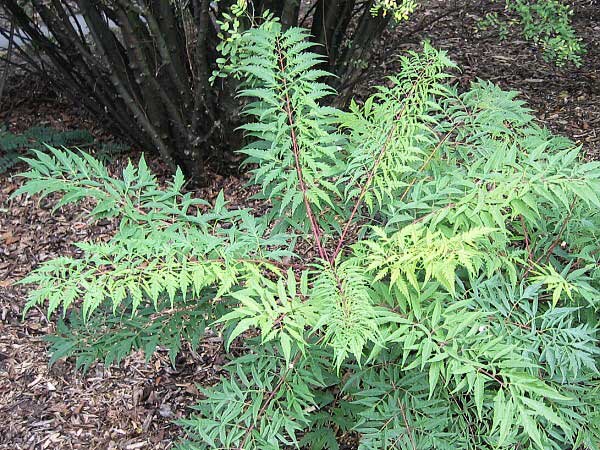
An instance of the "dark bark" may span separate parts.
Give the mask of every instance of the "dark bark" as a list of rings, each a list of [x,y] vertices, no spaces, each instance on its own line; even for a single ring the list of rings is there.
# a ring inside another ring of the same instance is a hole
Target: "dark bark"
[[[157,151],[169,165],[182,167],[187,176],[201,182],[208,164],[227,167],[227,159],[242,142],[242,137],[238,131],[240,106],[234,95],[235,81],[220,81],[213,86],[209,82],[210,74],[216,66],[218,40],[215,15],[220,12],[212,9],[210,0],[191,0],[182,6],[176,2],[157,0],[31,0],[26,11],[19,0],[0,0],[0,8],[7,12],[20,31],[29,38],[40,58],[30,57],[30,51],[20,44],[13,50],[30,63],[30,69],[48,77],[65,92],[113,130],[146,149]],[[309,8],[312,19],[312,30],[320,52],[327,56],[324,68],[336,71],[344,89],[356,78],[354,60],[368,57],[370,43],[387,24],[387,19],[373,18],[368,11],[372,1],[342,0],[316,0]],[[285,28],[299,24],[300,0],[255,0],[250,2],[250,10],[258,14],[268,9],[278,16]],[[234,1],[222,0],[219,4],[221,11]],[[357,7],[362,5],[359,20],[353,20]],[[80,25],[77,15],[83,16],[87,30]],[[38,19],[47,27],[47,31],[41,28]]]
[[[362,13],[354,30],[350,39],[350,44],[340,51],[332,67],[332,71],[340,75],[338,86],[337,85],[340,95],[337,103],[341,105],[346,104],[353,89],[368,63],[374,36],[380,36],[388,25],[391,20],[389,16],[373,16],[370,11],[374,1],[370,0],[363,8]]]
[[[7,79],[8,79],[10,73],[11,65],[11,61],[14,48],[15,22],[11,21],[8,41],[7,56],[6,58],[7,60],[4,70],[0,78],[0,104],[1,104]]]
[[[338,27],[344,27],[341,19],[344,10],[348,7],[352,8],[353,0],[318,0],[316,6],[311,30],[311,34],[315,37],[315,41],[320,45],[319,51],[328,57],[329,66],[333,64],[340,44],[339,40],[334,43],[334,36]],[[352,17],[348,14],[346,27]]]

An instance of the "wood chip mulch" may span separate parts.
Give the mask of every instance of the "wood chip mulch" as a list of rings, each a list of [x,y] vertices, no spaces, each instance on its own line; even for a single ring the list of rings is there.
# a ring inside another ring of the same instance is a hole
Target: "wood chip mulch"
[[[580,68],[569,65],[558,67],[552,62],[544,60],[539,49],[521,38],[518,28],[510,29],[511,35],[503,41],[496,30],[478,31],[478,23],[490,10],[496,10],[504,2],[482,1],[469,1],[471,8],[455,8],[462,1],[427,0],[408,23],[403,23],[387,33],[376,48],[377,57],[380,67],[370,71],[358,87],[358,92],[363,96],[370,92],[371,88],[385,82],[385,77],[398,71],[399,63],[397,55],[409,49],[420,49],[422,40],[429,40],[434,47],[447,50],[450,56],[459,66],[458,80],[462,88],[466,89],[472,81],[479,79],[492,81],[506,90],[519,91],[521,99],[525,100],[540,122],[554,132],[567,136],[583,146],[584,151],[590,159],[600,159],[600,0],[566,0],[573,8],[572,24],[586,49]],[[431,26],[421,27],[431,22]]]
[[[172,421],[189,415],[189,408],[200,399],[196,384],[209,385],[217,381],[224,363],[221,340],[217,335],[206,339],[200,349],[185,349],[178,357],[176,367],[172,367],[165,351],[159,351],[147,364],[141,352],[131,355],[119,367],[97,364],[85,375],[75,372],[73,361],[60,361],[52,367],[48,366],[47,344],[42,337],[54,332],[56,321],[47,319],[41,309],[35,308],[22,321],[22,313],[28,288],[14,284],[41,263],[61,255],[77,255],[73,242],[110,239],[116,223],[108,221],[93,223],[85,215],[92,205],[85,202],[64,207],[52,213],[56,195],[43,200],[22,196],[11,199],[10,195],[20,186],[23,180],[5,175],[0,178],[0,335],[0,449],[20,450],[55,449],[170,449],[181,436],[181,431]],[[239,178],[214,177],[235,204],[236,193],[243,192]],[[217,193],[216,184],[204,190],[204,198],[212,199]],[[150,165],[160,164],[151,160]]]

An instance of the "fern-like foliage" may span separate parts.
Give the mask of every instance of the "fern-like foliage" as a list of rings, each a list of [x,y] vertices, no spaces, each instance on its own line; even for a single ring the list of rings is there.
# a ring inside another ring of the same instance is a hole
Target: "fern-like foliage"
[[[181,422],[190,436],[181,449],[276,449],[294,447],[334,450],[351,441],[360,449],[596,449],[600,440],[600,406],[597,329],[600,294],[600,163],[583,161],[578,146],[539,127],[517,95],[480,80],[462,93],[449,81],[454,65],[445,54],[426,45],[423,52],[406,54],[401,71],[371,97],[344,113],[320,104],[331,92],[303,31],[267,21],[259,27],[237,33],[229,68],[239,79],[249,122],[244,128],[252,143],[242,150],[271,211],[257,218],[248,210],[228,210],[221,194],[213,206],[182,192],[184,180],[179,172],[167,188],[160,188],[142,159],[114,178],[91,156],[53,149],[29,161],[28,181],[16,195],[62,193],[58,206],[87,197],[97,201],[91,217],[112,217],[121,222],[117,234],[107,243],[80,243],[82,258],[60,258],[38,267],[24,282],[37,284],[28,304],[75,310],[71,328],[53,341],[56,356],[78,355],[81,365],[88,367],[95,356],[112,363],[132,348],[154,349],[182,338],[198,341],[206,325],[224,334],[226,347],[242,337],[249,352],[230,361],[221,383],[208,389],[194,416]],[[96,323],[107,335],[89,339],[89,327]]]
[[[21,155],[20,151],[27,150],[33,147],[38,147],[44,144],[58,147],[84,145],[92,143],[94,139],[90,133],[84,130],[59,131],[48,127],[31,127],[21,134],[15,134],[5,130],[0,130],[0,151],[3,153],[0,156],[0,174],[4,173],[14,166],[18,162]]]
[[[190,297],[202,298],[212,306],[204,317],[216,318],[210,311],[214,311],[218,300],[244,280],[262,280],[262,270],[278,271],[277,263],[282,257],[291,255],[288,235],[274,235],[264,238],[266,223],[256,219],[246,210],[227,211],[222,193],[211,210],[201,212],[209,204],[181,192],[184,181],[180,171],[166,189],[161,189],[142,158],[136,168],[131,162],[124,170],[121,179],[113,178],[99,161],[84,153],[77,154],[49,147],[47,153],[36,152],[38,159],[27,159],[32,169],[25,176],[31,180],[14,194],[28,193],[48,194],[58,192],[63,195],[56,207],[85,198],[92,198],[97,204],[90,214],[95,219],[110,217],[121,219],[118,233],[108,242],[84,242],[77,245],[84,252],[81,258],[63,257],[48,262],[25,278],[22,283],[36,283],[41,287],[32,293],[27,308],[47,300],[49,314],[60,308],[65,311],[80,299],[82,320],[88,320],[97,309],[109,304],[114,314],[128,309],[130,314],[136,314],[140,308],[152,307],[159,311],[168,310],[189,309],[186,303]],[[206,289],[212,289],[212,297],[205,298]]]
[[[181,445],[180,449],[225,448],[245,448],[278,449],[285,445],[298,447],[300,433],[311,424],[311,412],[317,409],[322,395],[317,391],[327,387],[328,381],[322,366],[322,359],[311,356],[294,365],[286,365],[280,354],[273,348],[268,347],[256,354],[250,354],[237,358],[229,368],[230,376],[215,387],[203,390],[207,398],[195,407],[198,416],[181,422],[189,431],[195,442],[188,442]]]
[[[333,89],[322,81],[329,74],[317,68],[323,57],[307,50],[313,45],[307,40],[307,31],[293,27],[282,33],[279,23],[267,22],[252,33],[243,34],[240,43],[243,49],[233,73],[245,80],[238,95],[249,100],[244,112],[253,120],[242,127],[254,141],[241,151],[247,156],[246,164],[257,164],[257,168],[252,170],[254,183],[261,185],[264,196],[274,204],[270,217],[282,217],[281,227],[293,226],[302,227],[308,214],[306,201],[311,203],[316,220],[324,228],[330,223],[325,216],[330,217],[337,209],[339,193],[330,179],[340,174],[343,169],[343,160],[340,156],[340,136],[336,131],[340,113],[332,108],[320,105],[320,101],[334,93]]]
[[[324,330],[323,340],[334,350],[336,367],[339,369],[350,354],[360,361],[366,346],[369,342],[376,344],[380,342],[379,327],[384,320],[395,320],[394,315],[382,313],[373,302],[374,296],[369,287],[369,279],[362,268],[349,260],[341,263],[334,268],[326,267],[320,268],[320,274],[315,278],[312,296],[310,301],[320,313],[320,317],[314,328]]]
[[[50,361],[51,365],[61,358],[74,356],[76,369],[86,371],[99,360],[107,366],[118,363],[135,350],[142,350],[145,354],[146,360],[150,360],[157,348],[161,347],[167,349],[169,358],[174,367],[183,342],[187,342],[194,348],[198,346],[204,334],[207,322],[219,316],[219,306],[214,313],[210,302],[206,301],[203,308],[194,301],[178,301],[176,308],[166,304],[139,307],[135,314],[131,313],[131,303],[128,299],[121,307],[119,314],[113,314],[111,308],[103,305],[88,318],[83,318],[80,311],[74,310],[66,318],[59,318],[57,325],[57,334],[46,336],[52,355]]]
[[[437,142],[437,137],[427,122],[421,120],[430,112],[428,102],[431,96],[437,94],[444,95],[447,88],[443,83],[449,75],[445,72],[456,66],[442,53],[425,44],[422,54],[414,53],[401,58],[404,69],[400,74],[389,78],[390,87],[377,87],[377,93],[369,98],[362,107],[353,102],[348,113],[344,113],[341,127],[348,131],[349,143],[346,148],[348,162],[341,184],[346,186],[344,199],[354,205],[358,197],[364,196],[364,201],[370,208],[372,213],[401,193],[401,189],[406,188],[406,181],[428,157],[423,150],[425,146]]]

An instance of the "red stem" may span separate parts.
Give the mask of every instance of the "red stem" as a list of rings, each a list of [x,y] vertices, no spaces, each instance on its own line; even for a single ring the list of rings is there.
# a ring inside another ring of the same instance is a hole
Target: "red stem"
[[[577,199],[573,199],[570,206],[568,214],[565,218],[562,225],[556,238],[551,245],[546,253],[541,255],[537,258],[535,262],[531,262],[524,273],[522,278],[526,279],[528,275],[535,266],[544,258],[546,258],[546,263],[548,263],[550,257],[554,249],[558,244],[561,240],[573,212],[574,207]],[[519,303],[517,299],[512,305],[507,317],[506,320],[509,320],[511,317],[513,312]]]
[[[386,140],[381,149],[372,169],[368,175],[367,179],[354,206],[350,216],[346,223],[335,250],[332,256],[332,260],[335,260],[342,248],[346,237],[354,217],[355,216],[372,181],[390,140],[397,127],[395,125],[392,130],[388,135]]]
[[[525,223],[523,215],[520,215],[520,220],[524,236],[525,242],[526,250],[528,254],[528,261],[531,263],[533,260],[533,255],[531,249],[529,236]]]
[[[557,236],[547,251],[543,254],[538,257],[535,262],[531,263],[526,270],[522,278],[526,278],[527,276],[534,267],[536,265],[543,259],[545,258],[547,264],[554,249],[560,242],[573,212],[573,209],[577,199],[573,199],[571,203],[567,217],[565,218]]]
[[[295,130],[295,123],[287,87],[287,81],[284,75],[282,80],[285,96],[285,104],[284,109],[287,115],[290,128],[290,134],[292,142],[292,148],[294,156],[296,173],[297,173],[300,189],[302,193],[305,206],[319,255],[324,261],[330,261],[321,241],[321,231],[313,213],[307,194],[307,190],[303,175],[299,156],[300,150]],[[285,64],[282,51],[278,39],[277,44],[277,51],[279,56],[280,70],[283,75],[285,72]]]
[[[376,172],[390,141],[398,127],[396,122],[387,135],[386,139],[370,172],[364,185],[363,186],[349,218],[345,225],[335,250],[331,258],[333,262],[342,249],[350,227],[355,216],[371,184]],[[404,114],[408,106],[408,98],[412,97],[421,78],[421,75],[412,86],[411,91],[407,94],[406,99],[407,99],[399,113],[395,116],[394,120],[397,122]]]
[[[416,173],[421,173],[425,169],[439,149],[447,140],[452,132],[457,128],[458,124],[456,124],[447,132],[430,153],[427,158],[422,164]],[[400,202],[404,201],[407,194],[417,181],[417,177],[415,176],[406,188],[405,190],[400,198]]]
[[[408,436],[413,450],[417,450],[417,448],[413,434],[412,430],[409,424],[406,416],[404,407],[401,401],[399,400],[398,399],[398,404],[399,404],[402,417],[405,427]]]

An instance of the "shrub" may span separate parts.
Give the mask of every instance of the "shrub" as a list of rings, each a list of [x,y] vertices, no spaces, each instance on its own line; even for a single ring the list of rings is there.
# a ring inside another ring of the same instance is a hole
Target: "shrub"
[[[61,258],[44,264],[22,282],[38,284],[27,305],[48,304],[48,312],[74,310],[79,322],[99,320],[128,342],[122,348],[141,347],[151,352],[156,345],[191,333],[197,342],[206,324],[222,332],[227,346],[241,335],[249,352],[230,361],[221,383],[207,389],[193,416],[181,422],[190,436],[181,448],[277,449],[292,446],[320,449],[353,442],[361,449],[599,448],[600,427],[596,329],[599,296],[600,164],[583,161],[575,144],[538,126],[515,92],[505,92],[489,82],[476,81],[467,92],[458,93],[448,72],[455,67],[444,53],[425,45],[423,52],[405,55],[401,72],[362,103],[353,102],[348,112],[320,105],[323,98],[335,93],[321,80],[329,74],[317,69],[321,57],[310,52],[305,31],[269,22],[240,35],[229,71],[240,79],[249,122],[243,128],[253,142],[242,150],[269,211],[262,216],[245,209],[229,210],[221,194],[213,206],[182,192],[184,181],[180,171],[165,189],[160,189],[144,162],[126,167],[121,178],[111,177],[98,161],[85,154],[59,150],[29,161],[28,181],[17,194],[63,193],[60,205],[91,196],[97,202],[91,216],[119,218],[119,232],[107,243],[80,243],[83,258]],[[74,336],[79,328],[63,328],[64,336],[53,341],[61,355],[78,354],[83,365],[102,352]],[[169,331],[153,333],[170,317]],[[143,333],[132,333],[139,321],[146,323]]]
[[[584,49],[571,24],[572,8],[568,5],[558,0],[550,0],[534,2],[528,2],[524,0],[517,0],[511,3],[507,4],[507,8],[517,14],[525,38],[532,41],[542,49],[545,58],[554,61],[560,66],[570,62],[578,66],[581,65],[581,59]]]
[[[157,153],[168,166],[180,166],[190,181],[207,182],[207,164],[214,168],[227,169],[232,162],[230,153],[241,146],[241,138],[235,131],[239,124],[239,105],[233,98],[237,86],[235,82],[214,81],[214,71],[229,55],[229,46],[242,31],[272,14],[280,18],[285,27],[310,24],[315,48],[325,56],[320,66],[336,74],[328,82],[335,83],[342,95],[335,99],[343,104],[370,63],[374,44],[390,24],[400,24],[420,6],[427,7],[437,2],[410,0],[315,0],[303,5],[300,0],[225,0],[161,1],[131,0],[24,2],[17,0],[5,0],[0,3],[0,15],[16,26],[15,53],[22,56],[28,70],[49,80],[106,127],[131,143]],[[570,23],[570,9],[560,0],[505,0],[505,10],[514,13],[516,23],[526,38],[542,48],[544,55],[560,64],[580,62],[583,49]],[[467,2],[448,3],[447,14],[471,9],[480,3],[480,8],[489,9],[492,2]],[[10,37],[11,32],[0,24],[0,33]]]
[[[497,30],[501,39],[505,40],[510,33],[509,25],[515,25],[522,30],[522,35],[540,49],[545,60],[553,61],[557,66],[564,66],[569,63],[579,67],[582,63],[582,56],[585,52],[585,46],[581,43],[582,39],[578,37],[571,23],[571,17],[573,13],[571,6],[559,0],[530,1],[526,0],[506,0],[505,5],[505,12],[514,17],[503,17],[495,11],[487,13],[483,19],[479,21],[478,27],[484,30],[492,28]]]

